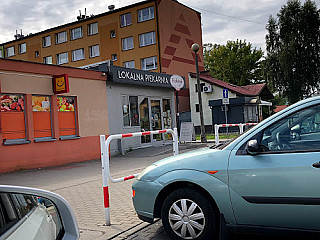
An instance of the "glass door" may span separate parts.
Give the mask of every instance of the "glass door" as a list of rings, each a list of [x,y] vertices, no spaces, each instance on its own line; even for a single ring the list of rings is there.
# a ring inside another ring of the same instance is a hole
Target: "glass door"
[[[164,129],[172,129],[172,123],[171,108],[170,99],[163,99],[163,117],[163,121]],[[165,134],[164,136],[165,140],[172,140],[172,135],[170,134]]]
[[[161,107],[160,100],[151,100],[151,116],[152,130],[162,130],[161,112]],[[153,141],[162,141],[163,139],[163,138],[162,134],[154,134],[153,137]]]
[[[150,124],[149,111],[149,107],[148,98],[142,98],[142,102],[141,100],[139,105],[140,119],[140,124],[141,130],[142,132],[149,131],[150,131]],[[141,143],[150,143],[151,141],[151,135],[146,135],[141,137]]]

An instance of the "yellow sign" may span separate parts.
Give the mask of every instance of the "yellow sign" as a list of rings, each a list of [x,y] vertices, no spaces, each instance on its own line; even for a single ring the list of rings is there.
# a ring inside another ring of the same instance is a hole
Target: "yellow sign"
[[[59,75],[53,76],[53,92],[56,94],[65,93],[69,92],[69,86],[68,75],[66,74],[61,74],[63,75]]]
[[[64,77],[58,77],[60,78],[56,78],[56,91],[62,91],[66,90],[66,86],[65,79]]]

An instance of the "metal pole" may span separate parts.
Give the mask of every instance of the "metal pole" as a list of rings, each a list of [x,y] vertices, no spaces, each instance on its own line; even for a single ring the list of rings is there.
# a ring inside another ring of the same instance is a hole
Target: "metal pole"
[[[176,124],[178,131],[179,132],[180,132],[179,117],[179,106],[178,108],[179,104],[178,91],[176,91],[176,118],[177,124]]]
[[[227,106],[225,103],[224,107],[225,105],[224,111],[225,109],[225,115],[226,125],[228,124],[227,115]],[[227,138],[228,138],[228,126],[226,126]]]
[[[201,92],[200,81],[199,74],[198,61],[198,57],[196,52],[195,51],[195,55],[196,73],[197,83],[198,95],[199,105],[200,117],[200,121],[201,127],[200,125],[201,137],[201,141],[202,143],[206,143],[207,141],[205,131],[203,115],[202,101]]]

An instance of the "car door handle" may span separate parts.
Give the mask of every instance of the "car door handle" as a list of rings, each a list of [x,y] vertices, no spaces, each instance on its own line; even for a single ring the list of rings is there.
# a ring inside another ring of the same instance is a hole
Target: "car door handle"
[[[320,168],[320,162],[317,162],[312,165],[312,166],[316,168]]]

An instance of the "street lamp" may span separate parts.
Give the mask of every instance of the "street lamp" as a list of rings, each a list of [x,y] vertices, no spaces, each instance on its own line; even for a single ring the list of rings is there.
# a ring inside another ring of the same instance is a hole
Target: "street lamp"
[[[191,48],[192,50],[195,54],[196,75],[197,81],[198,99],[199,103],[200,119],[200,125],[201,123],[200,130],[200,134],[202,144],[207,142],[205,131],[203,115],[202,101],[201,92],[200,82],[199,73],[198,62],[198,58],[197,53],[199,49],[199,45],[196,43],[194,43]]]

